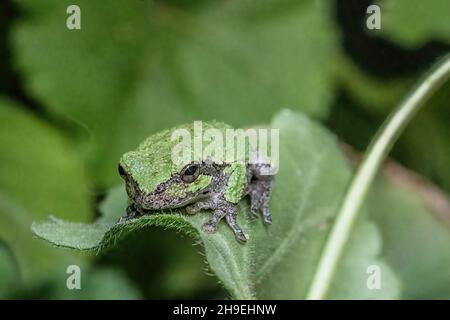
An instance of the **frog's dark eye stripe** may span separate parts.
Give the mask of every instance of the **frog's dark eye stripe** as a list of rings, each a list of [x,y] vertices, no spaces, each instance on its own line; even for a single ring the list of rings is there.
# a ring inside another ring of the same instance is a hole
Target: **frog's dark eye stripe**
[[[123,167],[119,164],[118,169],[118,171],[121,177],[125,177],[126,175],[126,173]]]
[[[186,183],[190,183],[196,180],[199,175],[200,171],[199,166],[196,164],[192,164],[185,168],[181,175],[181,177],[182,181]]]

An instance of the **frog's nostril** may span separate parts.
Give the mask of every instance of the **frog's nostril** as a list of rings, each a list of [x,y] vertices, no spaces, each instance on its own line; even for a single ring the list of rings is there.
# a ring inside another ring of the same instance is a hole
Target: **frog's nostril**
[[[121,177],[124,178],[126,177],[126,173],[123,167],[119,164],[118,167],[118,171]]]

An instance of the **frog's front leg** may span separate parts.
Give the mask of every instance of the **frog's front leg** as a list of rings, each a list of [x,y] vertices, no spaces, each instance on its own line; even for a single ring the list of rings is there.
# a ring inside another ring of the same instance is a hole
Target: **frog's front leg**
[[[122,217],[119,218],[118,223],[121,223],[130,220],[134,219],[140,216],[140,214],[133,203],[130,203],[127,208],[126,211],[126,215]]]
[[[186,209],[187,213],[194,214],[206,209],[213,209],[213,217],[206,223],[202,227],[203,231],[209,233],[213,233],[217,230],[217,226],[221,219],[226,215],[227,211],[222,208],[224,206],[218,205],[218,201],[216,197],[213,197],[208,199],[196,202],[193,204],[187,206]]]
[[[202,230],[207,233],[214,233],[217,231],[218,223],[226,216],[227,212],[224,210],[220,208],[213,210],[213,217],[207,222],[202,226]]]
[[[244,244],[247,240],[246,236],[240,227],[237,223],[236,219],[237,215],[237,206],[234,206],[233,211],[228,212],[225,217],[228,224],[233,231],[237,240],[243,242]]]
[[[225,200],[217,204],[216,200],[210,200],[212,201],[199,202],[191,206],[190,210],[200,208],[206,208],[213,209],[213,217],[207,222],[202,226],[202,230],[207,233],[216,233],[219,222],[225,217],[226,221],[229,226],[233,231],[237,240],[242,242],[246,242],[247,238],[242,230],[237,223],[236,219],[237,213],[237,205],[234,204]]]

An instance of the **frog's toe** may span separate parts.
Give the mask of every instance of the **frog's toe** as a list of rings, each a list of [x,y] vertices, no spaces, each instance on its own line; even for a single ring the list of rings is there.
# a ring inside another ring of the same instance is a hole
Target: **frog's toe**
[[[250,211],[253,216],[258,217],[259,215],[259,209],[256,205],[252,204],[250,208]]]
[[[131,205],[127,207],[126,214],[125,216],[120,217],[117,223],[123,223],[130,220],[137,218],[139,215],[139,214],[135,208],[134,205]]]
[[[257,217],[259,216],[260,208],[260,204],[261,206],[258,195],[252,194],[250,200],[250,212],[251,212],[253,216]]]
[[[208,222],[204,224],[203,223],[202,230],[206,233],[207,233],[211,234],[216,232],[217,230],[217,225],[209,222]]]
[[[241,231],[235,232],[235,236],[238,241],[242,243],[246,243],[248,239],[246,235],[240,230]]]
[[[136,215],[130,216],[131,215],[128,215],[120,217],[116,223],[124,223],[131,220],[136,219],[137,217]]]
[[[263,213],[263,219],[264,223],[269,225],[270,224],[272,223],[272,219],[270,211],[268,207],[264,207],[262,211]]]
[[[240,227],[237,223],[236,218],[236,212],[232,212],[234,213],[230,213],[226,216],[226,220],[228,224],[233,231],[237,240],[242,243],[244,243],[248,241],[247,237],[244,233]]]

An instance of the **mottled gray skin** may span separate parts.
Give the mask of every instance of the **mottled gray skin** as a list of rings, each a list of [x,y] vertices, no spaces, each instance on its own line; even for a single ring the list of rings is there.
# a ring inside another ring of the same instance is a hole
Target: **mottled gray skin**
[[[183,170],[178,173],[173,175],[170,179],[159,185],[153,192],[149,193],[142,192],[137,184],[132,177],[119,166],[119,171],[127,186],[127,190],[130,201],[127,211],[127,215],[119,220],[120,221],[136,218],[141,215],[150,214],[154,211],[171,208],[186,207],[186,211],[190,214],[194,214],[200,211],[209,209],[213,211],[213,215],[211,219],[202,226],[202,230],[207,233],[212,233],[216,232],[219,222],[225,217],[227,223],[233,231],[237,240],[244,243],[247,241],[247,237],[237,223],[236,219],[237,213],[237,203],[233,203],[226,200],[225,194],[229,181],[229,177],[225,169],[228,165],[204,161],[200,163],[196,163],[200,169],[200,174],[206,175],[212,177],[211,183],[204,188],[190,193],[181,197],[169,196],[165,191],[172,185],[181,181],[181,177]],[[269,201],[273,176],[265,175],[261,175],[262,169],[268,166],[267,164],[247,164],[246,175],[243,196],[249,196],[251,203],[251,212],[257,217],[261,211],[265,223],[270,224],[272,220],[269,208]]]

